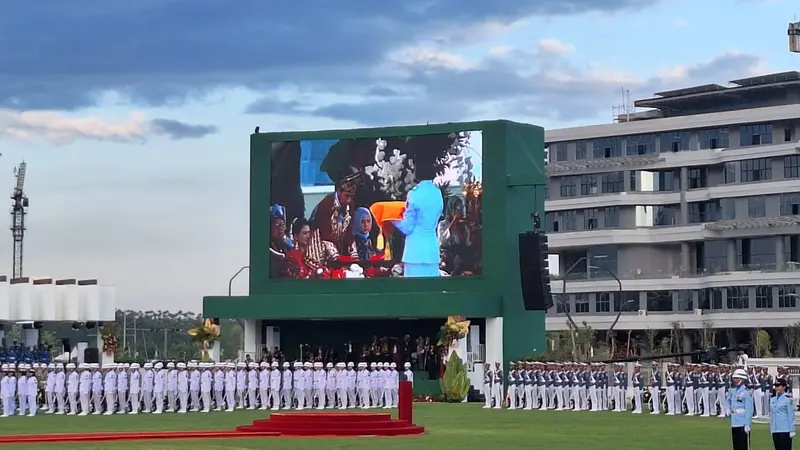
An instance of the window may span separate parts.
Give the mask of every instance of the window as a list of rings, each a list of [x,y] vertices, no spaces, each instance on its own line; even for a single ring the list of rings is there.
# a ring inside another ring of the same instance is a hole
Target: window
[[[705,202],[694,202],[688,204],[689,208],[689,223],[702,223],[711,221],[709,210],[709,205]]]
[[[597,217],[597,209],[588,209],[584,211],[584,229],[589,230],[595,229],[599,228],[599,225]]]
[[[766,217],[766,198],[763,196],[755,196],[751,197],[748,197],[748,217],[753,218],[757,218]]]
[[[773,306],[773,290],[771,286],[756,286],[755,292],[756,308],[761,309],[771,309]]]
[[[800,215],[800,193],[792,193],[790,194],[782,194],[780,197],[780,215],[783,216]]]
[[[555,157],[555,162],[561,162],[568,161],[568,144],[565,142],[560,142],[555,144],[555,150],[556,148]]]
[[[558,300],[557,303],[557,313],[562,314],[570,313],[571,311],[570,303],[563,301]]]
[[[719,200],[720,206],[720,220],[732,220],[736,218],[736,199],[732,198],[724,198]]]
[[[728,242],[723,240],[711,240],[698,243],[698,253],[702,253],[700,263],[698,266],[706,272],[711,273],[716,273],[726,271],[728,263],[727,262]]]
[[[672,293],[668,291],[652,291],[647,293],[647,311],[658,312],[669,312],[673,311]]]
[[[688,170],[688,180],[689,184],[688,188],[691,189],[707,188],[707,168],[692,168]]]
[[[614,294],[614,312],[625,311],[637,311],[640,307],[640,303],[639,299],[640,295],[639,292],[634,292],[626,291],[622,293],[622,298],[620,299],[618,294]]]
[[[593,143],[593,155],[594,159],[614,158],[623,156],[622,153],[622,138],[608,138],[606,139],[595,140]]]
[[[793,125],[791,124],[786,124],[786,128],[784,128],[784,142],[792,142],[793,140]]]
[[[654,226],[670,226],[678,224],[678,218],[680,209],[679,205],[669,205],[665,206],[655,206],[655,216],[653,222]]]
[[[610,312],[611,301],[612,293],[598,293],[595,295],[596,303],[596,312]]]
[[[724,164],[723,173],[723,183],[727,184],[736,183],[736,174],[739,164],[738,162],[729,162]]]
[[[577,142],[576,143],[576,155],[575,159],[578,160],[582,160],[586,159],[587,148],[586,141],[579,141]]]
[[[594,246],[587,250],[587,257],[589,273],[593,277],[609,277],[609,272],[616,274],[618,267],[618,247],[611,245],[606,245],[602,246]]]
[[[660,152],[675,152],[690,150],[689,142],[690,144],[690,133],[685,131],[680,131],[676,132],[663,133],[660,137]]]
[[[559,214],[551,212],[545,212],[545,223],[547,232],[556,232],[560,231],[559,228]]]
[[[790,179],[791,178],[800,178],[800,155],[793,155],[784,157],[784,178]]]
[[[619,172],[615,172],[603,174],[601,179],[602,181],[602,193],[618,193],[624,191],[624,172],[620,171]]]
[[[742,268],[753,270],[761,270],[767,268],[774,268],[776,263],[776,237],[762,237],[764,238],[744,239],[737,241],[737,260]]]
[[[628,136],[626,139],[626,155],[631,156],[652,154],[656,153],[656,136],[652,135],[639,135],[637,136]]]
[[[700,309],[709,310],[722,310],[722,290],[718,288],[711,288],[698,291],[698,301]]]
[[[680,189],[680,177],[678,171],[660,171],[656,173],[655,182],[656,180],[656,191],[665,192],[674,191]]]
[[[571,197],[576,196],[576,182],[575,177],[560,177],[560,195],[562,198],[567,197]]]
[[[638,172],[636,171],[631,171],[629,174],[629,191],[632,192],[636,192],[637,190],[637,176]]]
[[[797,299],[795,291],[795,286],[791,285],[784,286],[778,286],[778,308],[795,308],[797,304]]]
[[[581,195],[585,196],[588,195],[594,195],[598,194],[597,181],[595,175],[582,175],[580,178],[581,185],[580,187],[581,191]]]
[[[749,289],[746,287],[726,287],[727,301],[727,309],[749,309]]]
[[[550,198],[549,193],[549,187],[550,186],[546,185],[544,187],[544,196],[546,200]]]
[[[605,228],[619,228],[619,207],[606,207],[604,210],[604,224]]]
[[[581,313],[589,313],[590,307],[589,303],[588,294],[583,293],[581,294],[575,294],[575,310],[576,314]]]
[[[759,124],[757,125],[750,125],[742,126],[740,132],[740,146],[744,147],[747,146],[772,144],[773,130],[773,124]]]
[[[720,128],[718,129],[713,129],[699,130],[698,133],[699,149],[720,149],[729,147],[729,133],[727,128]]]
[[[685,290],[676,291],[678,311],[693,311],[694,309],[693,291]]]
[[[765,181],[771,179],[771,158],[759,158],[755,159],[745,160],[740,162],[740,166],[741,182],[746,182]]]
[[[563,231],[575,231],[577,227],[577,211],[565,211],[561,213],[561,219]]]

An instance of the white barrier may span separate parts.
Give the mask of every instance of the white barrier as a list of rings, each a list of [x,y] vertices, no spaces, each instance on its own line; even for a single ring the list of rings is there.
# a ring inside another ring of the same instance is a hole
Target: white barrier
[[[55,280],[51,278],[22,278],[9,280],[6,276],[0,276],[0,321],[39,321],[43,322],[62,321],[74,322],[101,321],[115,321],[115,287],[98,285],[97,280],[83,280],[67,279]]]

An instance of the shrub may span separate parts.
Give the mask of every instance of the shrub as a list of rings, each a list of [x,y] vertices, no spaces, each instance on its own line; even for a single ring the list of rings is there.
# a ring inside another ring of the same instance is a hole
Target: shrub
[[[440,381],[440,383],[445,402],[462,402],[466,397],[470,388],[470,382],[467,375],[467,367],[459,356],[457,352],[453,352],[446,364],[444,376]]]

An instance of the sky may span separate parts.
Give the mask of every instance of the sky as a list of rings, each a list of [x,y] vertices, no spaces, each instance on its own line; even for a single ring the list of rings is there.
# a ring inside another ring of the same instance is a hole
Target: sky
[[[13,168],[25,159],[29,168],[25,188],[30,200],[25,247],[25,276],[94,278],[117,287],[117,307],[200,311],[203,295],[226,294],[229,277],[248,262],[248,137],[256,125],[263,131],[308,130],[504,118],[554,128],[612,122],[612,107],[623,103],[623,90],[629,90],[631,99],[646,98],[661,90],[797,69],[800,56],[788,53],[787,25],[800,11],[800,5],[786,0],[717,0],[704,2],[677,0],[456,0],[266,2],[249,0],[140,0],[129,2],[40,0],[21,2],[0,18],[0,187],[13,191]],[[0,239],[0,273],[12,272],[11,233]],[[233,294],[247,293],[247,271],[233,283]]]

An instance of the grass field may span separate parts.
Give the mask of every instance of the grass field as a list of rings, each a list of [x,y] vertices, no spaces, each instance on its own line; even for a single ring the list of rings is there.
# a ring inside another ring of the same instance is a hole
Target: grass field
[[[313,450],[455,450],[474,449],[497,450],[530,449],[565,450],[705,450],[730,448],[729,421],[722,419],[712,418],[635,415],[629,413],[484,410],[477,404],[434,404],[415,404],[415,423],[427,427],[425,436],[392,438],[318,439],[282,438],[211,440],[117,442],[104,444],[0,446],[4,448],[48,449],[134,449],[174,449],[190,445],[192,450],[228,449]],[[84,433],[118,431],[229,430],[258,418],[264,418],[267,413],[245,411],[232,413],[147,415],[129,416],[95,416],[83,417],[40,415],[34,418],[18,417],[0,419],[2,434]],[[752,449],[772,449],[768,426],[755,424],[752,433]]]

